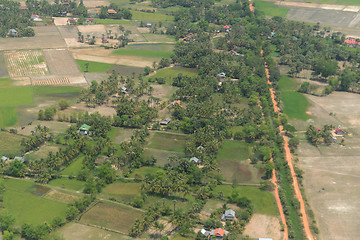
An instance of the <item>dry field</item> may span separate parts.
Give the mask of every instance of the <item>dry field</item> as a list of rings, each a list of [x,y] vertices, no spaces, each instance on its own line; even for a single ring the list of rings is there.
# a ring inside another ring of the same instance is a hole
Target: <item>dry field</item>
[[[26,49],[49,48],[57,48],[66,47],[66,43],[59,32],[56,26],[38,26],[33,28],[35,31],[35,36],[26,38],[0,38],[0,50]]]
[[[279,220],[277,217],[265,215],[263,214],[254,214],[251,219],[249,223],[246,226],[245,230],[243,234],[248,235],[252,238],[259,238],[264,237],[271,238],[274,240],[278,240],[282,239],[282,233],[280,230],[280,225]]]
[[[67,49],[47,49],[45,50],[44,51],[44,55],[49,68],[51,74],[55,75],[68,76],[76,76],[81,75],[81,72],[77,64]]]
[[[31,76],[45,75],[49,73],[42,51],[38,50],[29,50],[31,51],[26,51],[10,52],[4,53],[4,55],[7,65],[8,70],[10,77],[14,77]]]
[[[335,92],[329,96],[323,97],[307,96],[312,105],[309,110],[313,118],[307,121],[318,127],[322,127],[325,124],[339,125],[351,134],[345,138],[345,146],[340,146],[338,143],[331,146],[321,146],[317,148],[311,145],[303,138],[300,142],[298,153],[300,167],[304,172],[304,184],[306,195],[317,220],[320,231],[319,239],[335,239],[340,240],[357,239],[360,234],[360,220],[358,216],[360,209],[360,143],[360,95],[340,92]],[[296,121],[297,129],[304,129],[305,126]],[[330,116],[329,113],[334,113],[336,116]]]

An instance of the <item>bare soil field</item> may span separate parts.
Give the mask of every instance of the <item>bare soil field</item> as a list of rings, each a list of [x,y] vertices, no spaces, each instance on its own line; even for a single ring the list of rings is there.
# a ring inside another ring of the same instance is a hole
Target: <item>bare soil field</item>
[[[108,6],[110,3],[110,1],[106,0],[85,0],[84,3],[85,7],[90,8],[94,8],[100,6]]]
[[[119,56],[113,55],[111,55],[112,51],[113,50],[109,50],[105,49],[98,47],[100,48],[90,48],[76,49],[72,49],[70,50],[72,53],[75,59],[85,60],[86,61],[101,62],[105,63],[122,65],[135,67],[139,67],[143,68],[147,66],[152,66],[154,60],[159,60],[157,59],[148,58],[144,59],[143,57],[131,56],[117,55]]]
[[[68,50],[64,49],[48,49],[44,50],[44,55],[51,74],[55,75],[68,76],[77,76],[81,75],[81,72],[77,64]]]
[[[254,214],[249,223],[247,224],[244,232],[243,235],[248,235],[252,238],[271,238],[274,240],[280,240],[282,236],[281,237],[282,233],[280,230],[280,224],[278,218],[275,217],[262,214]]]
[[[312,104],[309,110],[312,115],[312,119],[307,121],[320,128],[325,124],[330,124],[339,125],[348,131],[351,135],[345,137],[345,146],[334,144],[330,146],[321,146],[317,148],[309,144],[304,137],[300,140],[300,144],[298,152],[300,167],[304,172],[304,185],[307,198],[317,220],[320,231],[319,239],[337,239],[342,240],[353,239],[357,239],[360,233],[358,213],[360,210],[360,171],[360,133],[359,129],[360,123],[360,95],[340,92],[335,92],[329,96],[323,97],[307,96]],[[329,113],[334,113],[336,116],[330,116]]]
[[[26,49],[47,48],[57,48],[66,47],[66,44],[64,40],[61,36],[56,26],[40,26],[38,27],[32,27],[35,31],[35,36],[26,38],[0,38],[0,50]]]
[[[67,193],[61,192],[56,190],[52,190],[47,193],[43,197],[48,199],[69,204],[73,203],[81,197],[79,196],[74,195]]]
[[[79,25],[81,26],[77,26],[79,32],[81,32],[84,36],[85,38],[88,35],[92,36],[101,37],[102,37],[102,34],[106,35],[106,29],[104,25]]]
[[[0,54],[0,77],[7,77],[8,75],[6,67],[6,64],[3,54]]]
[[[79,223],[69,223],[64,226],[57,231],[64,239],[71,240],[115,240],[128,239],[129,237],[127,236],[97,228],[89,226],[84,225]]]
[[[58,29],[60,33],[63,38],[73,38],[77,39],[78,37],[78,30],[76,26],[71,26],[67,25],[65,26],[57,26]]]
[[[18,134],[25,135],[30,135],[32,131],[36,130],[35,129],[38,125],[45,126],[49,128],[51,133],[56,134],[63,133],[73,124],[69,123],[52,121],[41,121],[37,120],[32,122],[32,125],[25,125],[23,129],[19,127],[18,129],[17,127]]]

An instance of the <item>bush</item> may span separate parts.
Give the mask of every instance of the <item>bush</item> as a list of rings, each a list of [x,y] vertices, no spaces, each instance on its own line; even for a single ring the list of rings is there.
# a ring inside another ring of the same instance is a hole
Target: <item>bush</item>
[[[60,110],[64,110],[68,108],[69,107],[69,103],[65,100],[64,99],[62,100],[58,103]]]

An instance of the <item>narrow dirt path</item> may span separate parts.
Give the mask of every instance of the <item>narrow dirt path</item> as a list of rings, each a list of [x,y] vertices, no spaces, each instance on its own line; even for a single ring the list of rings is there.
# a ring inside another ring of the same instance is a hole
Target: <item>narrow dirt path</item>
[[[295,191],[295,195],[298,200],[300,203],[300,207],[301,219],[303,220],[304,228],[307,239],[312,240],[314,239],[310,230],[308,219],[306,212],[305,205],[302,196],[294,169],[291,157],[291,154],[289,146],[288,141],[284,134],[283,135],[284,142],[285,156],[286,160],[289,166],[293,181],[293,186]],[[279,109],[277,103],[275,99],[274,90],[273,88],[270,88],[270,91],[272,100],[274,107],[274,111],[279,113]],[[265,61],[265,66],[266,76],[269,84],[271,84],[269,77],[270,77],[267,65]],[[283,130],[283,126],[281,125],[279,127],[281,133]],[[263,58],[263,50],[261,50],[261,54]],[[273,173],[275,174],[275,170]]]

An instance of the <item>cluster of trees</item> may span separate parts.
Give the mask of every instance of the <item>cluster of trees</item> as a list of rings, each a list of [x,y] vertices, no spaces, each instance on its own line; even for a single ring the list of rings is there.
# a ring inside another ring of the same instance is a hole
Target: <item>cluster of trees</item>
[[[6,0],[0,0],[0,37],[4,37],[8,36],[15,37],[31,37],[35,35],[34,30],[28,27],[33,25],[30,19],[31,13],[28,11],[21,10],[21,6],[19,2],[10,1]],[[15,29],[17,33],[9,33],[9,29]]]
[[[316,146],[320,145],[322,143],[329,145],[334,142],[333,141],[331,131],[333,128],[333,126],[329,125],[324,125],[323,128],[324,129],[316,128],[312,125],[309,125],[306,132],[307,138],[311,144],[315,145]]]
[[[152,4],[153,6],[165,8],[173,6],[180,6],[188,8],[195,7],[207,8],[211,6],[215,3],[215,0],[152,0]],[[218,1],[220,0],[216,0]]]
[[[125,8],[121,8],[117,5],[113,3],[112,3],[108,6],[101,6],[100,15],[99,13],[99,18],[104,19],[110,18],[111,19],[127,19],[131,20],[132,18],[132,14],[130,10]],[[114,10],[117,12],[115,13],[109,13],[108,10],[110,9]]]
[[[76,1],[72,1],[66,2],[70,4],[64,5],[65,1],[55,0],[55,4],[52,4],[47,1],[30,0],[26,0],[26,5],[28,9],[27,11],[31,13],[32,14],[36,14],[40,16],[52,16],[54,17],[66,15],[67,13],[71,13],[74,17],[84,18],[88,16],[88,13],[86,8],[84,5],[82,0],[77,5]]]
[[[24,151],[27,152],[33,150],[37,148],[47,141],[51,141],[53,140],[53,136],[50,132],[49,134],[49,128],[45,126],[43,127],[42,128],[39,124],[35,129],[35,131],[32,131],[30,136],[27,138],[23,138],[20,145],[24,147]]]
[[[48,107],[46,108],[44,109],[46,110],[39,110],[38,115],[38,120],[44,120],[49,121],[53,120],[55,115],[57,111],[58,110],[54,107]]]

